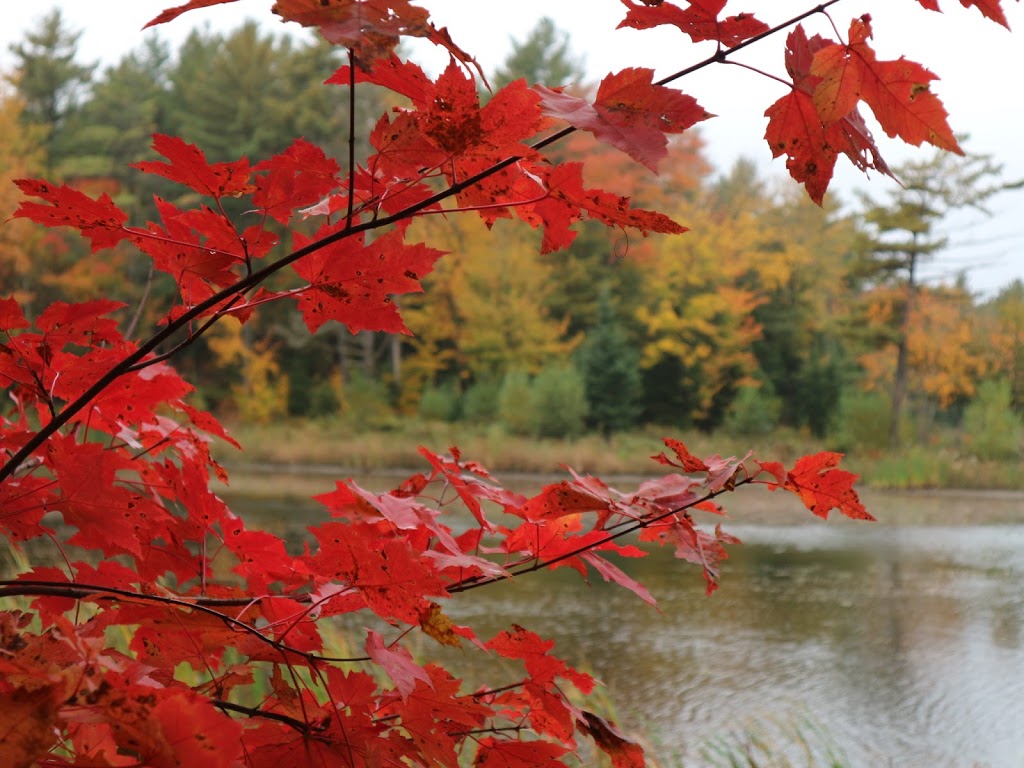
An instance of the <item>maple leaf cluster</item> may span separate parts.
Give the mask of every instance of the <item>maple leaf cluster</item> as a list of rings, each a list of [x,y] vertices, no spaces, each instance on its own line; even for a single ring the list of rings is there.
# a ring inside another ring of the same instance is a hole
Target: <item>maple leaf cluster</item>
[[[245,322],[267,302],[292,302],[311,333],[332,320],[356,331],[407,333],[394,297],[416,292],[443,252],[405,237],[417,216],[476,215],[488,224],[509,217],[541,230],[545,253],[567,247],[585,218],[641,232],[680,234],[685,228],[662,213],[633,208],[627,197],[585,186],[582,163],[554,161],[542,150],[575,130],[587,131],[654,171],[665,155],[668,137],[711,117],[694,99],[640,66],[607,75],[591,99],[517,80],[480,105],[475,61],[407,0],[277,0],[272,11],[350,49],[350,63],[328,77],[330,87],[382,86],[403,100],[370,131],[371,156],[347,168],[302,138],[271,159],[210,163],[200,148],[174,136],[154,136],[155,159],[134,167],[178,183],[203,202],[190,209],[156,199],[157,220],[134,226],[113,200],[42,180],[17,182],[27,198],[14,214],[45,226],[75,228],[93,250],[134,247],[176,286],[177,301],[146,340],[125,338],[115,302],[54,303],[31,319],[13,298],[0,298],[0,381],[8,401],[0,417],[0,531],[18,551],[51,543],[55,556],[0,581],[0,762],[5,765],[160,766],[380,765],[521,766],[556,764],[589,739],[619,767],[644,765],[643,750],[613,723],[581,705],[597,681],[554,653],[554,643],[515,623],[489,638],[452,618],[457,600],[490,584],[560,568],[616,583],[654,606],[656,598],[618,564],[662,544],[701,569],[709,593],[716,589],[732,535],[699,521],[723,519],[718,497],[752,483],[795,493],[814,514],[870,519],[836,453],[803,457],[789,470],[776,462],[693,455],[676,439],[655,459],[669,471],[626,493],[575,472],[530,497],[508,491],[475,462],[422,449],[428,468],[387,493],[374,493],[347,479],[319,498],[326,520],[312,526],[301,549],[268,531],[250,529],[210,487],[228,475],[209,452],[212,440],[234,441],[213,416],[188,404],[192,388],[169,364],[216,322]],[[892,136],[958,150],[924,68],[906,61],[878,61],[869,45],[870,19],[853,20],[847,44],[791,31],[785,56],[793,91],[769,109],[768,143],[819,201],[841,152],[863,168],[887,170],[856,108],[862,100]],[[725,0],[695,0],[683,9],[669,2],[624,0],[627,28],[675,27],[692,41],[716,44],[712,64],[797,20],[771,29],[746,12],[722,18]],[[402,642],[409,633],[513,662],[517,672],[472,690],[447,667],[415,658]],[[403,35],[426,39],[450,53],[451,63],[436,79],[394,53]],[[370,628],[340,656],[328,640],[343,617]],[[158,15],[154,23],[231,0],[194,0]],[[267,280],[284,271],[292,287],[270,289]],[[976,4],[1003,24],[997,2]]]
[[[800,24],[788,35],[785,58],[787,71],[792,79],[792,91],[775,102],[764,114],[770,119],[765,136],[775,157],[785,155],[787,168],[794,179],[804,184],[810,197],[820,204],[831,179],[838,155],[846,155],[862,172],[871,169],[892,176],[857,106],[863,100],[887,135],[918,147],[924,142],[958,154],[963,154],[947,121],[947,113],[929,85],[937,77],[921,65],[904,59],[879,60],[868,42],[872,34],[870,16],[865,15],[850,22],[849,41],[843,45],[816,35],[809,38]]]
[[[713,499],[744,484],[774,482],[781,468],[769,463],[751,475],[746,460],[693,457],[680,441],[665,440],[673,456],[657,460],[680,470],[626,493],[578,473],[529,497],[503,489],[480,464],[420,449],[432,470],[412,476],[390,493],[376,494],[347,479],[317,498],[332,519],[309,528],[313,538],[302,553],[290,554],[284,540],[265,531],[249,531],[204,484],[196,462],[181,469],[156,459],[127,461],[122,451],[92,443],[85,449],[68,437],[52,448],[44,470],[60,483],[43,483],[41,471],[10,485],[21,507],[10,530],[22,541],[58,534],[38,518],[47,510],[62,513],[64,525],[76,529],[67,539],[68,551],[97,550],[106,557],[96,565],[76,559],[69,569],[37,566],[0,586],[0,596],[29,595],[43,632],[28,631],[28,613],[0,613],[2,731],[32,725],[28,735],[9,743],[0,754],[26,759],[53,747],[52,735],[61,732],[64,746],[85,759],[128,752],[159,766],[192,754],[214,765],[232,765],[244,752],[256,765],[312,751],[329,763],[348,764],[338,754],[359,753],[358,765],[411,759],[456,766],[471,734],[491,733],[477,744],[477,765],[501,764],[510,754],[526,766],[575,750],[580,735],[589,737],[619,765],[643,765],[642,749],[611,723],[580,706],[572,692],[591,693],[596,681],[552,653],[555,644],[516,624],[488,639],[449,618],[443,606],[460,594],[528,573],[565,567],[621,585],[654,606],[655,598],[607,557],[644,558],[650,551],[619,539],[634,533],[639,541],[672,546],[677,557],[701,565],[709,593],[716,587],[726,545],[739,542],[718,527],[705,531],[691,513],[724,514]],[[402,636],[415,629],[442,645],[470,647],[522,663],[522,676],[488,689],[464,692],[459,679],[437,664],[423,663],[376,630],[367,630],[363,656],[329,658],[321,621],[370,612]],[[785,479],[821,514],[833,505],[855,517],[854,475],[833,469],[836,456],[803,459]],[[231,705],[263,672],[272,690],[253,708]],[[496,737],[513,723],[524,723],[541,742]],[[104,640],[113,627],[130,627],[127,649],[114,650]],[[176,685],[175,670],[184,665],[205,678],[199,686]],[[236,579],[212,584],[212,574],[228,567]],[[438,488],[454,489],[450,502],[436,504]],[[377,666],[386,682],[351,666]],[[74,477],[68,477],[67,454],[78,458]],[[119,468],[130,469],[142,479],[114,476]],[[243,723],[228,717],[239,710],[251,716]]]

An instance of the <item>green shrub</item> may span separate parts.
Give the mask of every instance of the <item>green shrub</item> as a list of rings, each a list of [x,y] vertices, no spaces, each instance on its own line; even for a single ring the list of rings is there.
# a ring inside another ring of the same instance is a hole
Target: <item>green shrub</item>
[[[478,424],[494,422],[498,414],[501,386],[499,382],[493,379],[481,379],[473,383],[467,390],[463,396],[462,407],[462,417],[465,421]]]
[[[341,406],[338,383],[329,379],[317,381],[308,391],[308,402],[304,415],[315,417],[331,416],[337,414]]]
[[[953,457],[946,452],[932,446],[908,445],[896,454],[883,454],[863,468],[857,469],[864,481],[873,487],[880,488],[923,489],[949,487],[954,469]]]
[[[730,408],[724,427],[732,435],[744,436],[768,434],[778,426],[783,402],[776,395],[770,382],[764,382],[757,386],[747,386],[740,389]]]
[[[395,416],[388,387],[382,382],[370,378],[360,371],[355,371],[342,387],[342,419],[348,424],[356,429],[377,428],[394,428]]]
[[[530,433],[532,424],[529,413],[530,383],[529,376],[523,371],[511,371],[505,375],[499,392],[498,403],[498,416],[500,421],[511,434],[525,435]]]
[[[981,460],[1013,460],[1019,458],[1024,424],[1020,415],[1013,410],[1011,387],[1007,380],[983,382],[979,387],[976,397],[965,409],[963,423],[965,448],[972,455]]]
[[[421,418],[428,421],[436,421],[451,422],[456,420],[460,414],[460,395],[457,385],[454,381],[448,381],[440,385],[427,387],[422,394],[418,407],[418,413]]]
[[[530,431],[538,437],[572,437],[583,433],[587,411],[587,404],[585,386],[582,376],[572,365],[547,367],[536,376],[530,385],[527,408]]]
[[[890,400],[881,393],[855,390],[847,390],[841,397],[838,416],[835,421],[833,439],[840,450],[882,450],[888,446],[891,417]]]

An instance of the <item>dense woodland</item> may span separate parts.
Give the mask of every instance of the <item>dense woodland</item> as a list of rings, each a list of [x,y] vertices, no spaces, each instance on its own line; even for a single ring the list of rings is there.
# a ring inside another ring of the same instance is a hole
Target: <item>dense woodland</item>
[[[941,283],[920,280],[921,263],[943,249],[942,220],[953,208],[983,208],[992,196],[1013,188],[989,157],[943,155],[895,169],[905,188],[882,198],[813,205],[799,189],[763,178],[743,159],[724,171],[711,168],[695,132],[684,133],[658,177],[580,132],[558,148],[559,157],[586,156],[594,187],[611,180],[638,205],[702,224],[684,237],[633,237],[584,223],[570,248],[544,253],[534,232],[437,215],[416,220],[426,239],[452,252],[425,281],[426,294],[401,300],[409,336],[357,333],[331,321],[311,337],[294,325],[302,320],[271,303],[247,324],[220,323],[177,358],[209,407],[222,416],[268,421],[294,417],[344,417],[362,426],[384,427],[399,414],[482,423],[500,421],[511,432],[558,436],[590,430],[612,433],[646,423],[756,433],[787,426],[838,441],[897,442],[926,437],[936,424],[956,427],[970,421],[974,452],[984,458],[1013,458],[1019,449],[1019,415],[1024,409],[1024,284],[1008,285],[993,298],[971,295],[962,276]],[[346,86],[321,87],[321,73],[342,63],[331,46],[270,33],[249,22],[228,33],[197,30],[175,51],[155,36],[104,71],[79,58],[75,32],[54,12],[12,48],[15,63],[0,100],[0,211],[12,212],[20,195],[10,180],[40,175],[93,192],[107,191],[135,220],[156,219],[161,200],[189,206],[171,182],[132,170],[128,164],[153,158],[152,133],[175,135],[202,147],[211,161],[269,157],[302,136],[344,157],[350,119],[364,142],[387,103],[370,87],[359,87],[354,117],[349,115]],[[175,282],[160,277],[127,241],[87,261],[84,243],[18,218],[0,228],[0,294],[13,294],[35,313],[57,300],[77,301],[100,295],[128,303],[123,328],[146,327],[165,315],[175,299]],[[519,77],[586,90],[584,72],[564,36],[544,19],[491,79],[498,86]],[[875,438],[848,434],[860,427],[873,429]]]

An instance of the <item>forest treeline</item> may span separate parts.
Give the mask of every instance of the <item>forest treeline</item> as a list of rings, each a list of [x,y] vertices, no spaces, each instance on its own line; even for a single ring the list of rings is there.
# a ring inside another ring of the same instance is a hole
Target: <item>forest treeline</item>
[[[789,426],[846,446],[877,447],[926,438],[937,424],[962,428],[965,446],[981,459],[1018,456],[1024,397],[1024,285],[1017,281],[989,298],[972,295],[962,276],[945,282],[921,281],[920,264],[943,249],[942,224],[951,210],[983,207],[991,197],[1011,188],[988,157],[935,156],[894,169],[905,185],[887,198],[816,206],[795,186],[759,177],[752,163],[740,160],[724,174],[711,169],[696,131],[674,143],[658,177],[613,150],[577,134],[557,149],[560,158],[588,157],[591,187],[614,177],[616,189],[628,188],[635,206],[667,211],[677,222],[701,224],[685,236],[637,238],[583,223],[569,248],[541,255],[540,236],[497,219],[489,229],[475,217],[422,216],[409,231],[451,252],[424,281],[426,294],[402,300],[401,311],[412,336],[356,333],[331,322],[311,337],[294,326],[302,320],[267,303],[245,325],[224,321],[177,357],[207,408],[257,421],[339,416],[358,426],[383,427],[404,417],[503,424],[510,432],[546,436],[626,430],[645,423],[752,434]],[[15,45],[0,110],[0,295],[16,294],[35,314],[53,302],[103,296],[124,302],[123,325],[130,330],[152,327],[174,307],[175,284],[159,276],[127,242],[86,261],[81,241],[8,217],[19,201],[14,178],[40,176],[113,197],[139,224],[160,221],[159,200],[190,205],[171,182],[133,170],[129,164],[153,158],[152,133],[174,134],[202,148],[211,161],[268,158],[301,135],[347,164],[349,123],[356,125],[356,154],[364,157],[377,116],[394,106],[370,86],[358,85],[351,117],[348,86],[319,86],[343,61],[331,46],[271,33],[249,22],[225,34],[200,28],[175,51],[156,36],[103,71],[79,57],[76,32],[54,11]],[[498,85],[519,77],[583,89],[584,73],[563,35],[544,19],[492,77]],[[286,290],[295,276],[275,278],[274,290]]]

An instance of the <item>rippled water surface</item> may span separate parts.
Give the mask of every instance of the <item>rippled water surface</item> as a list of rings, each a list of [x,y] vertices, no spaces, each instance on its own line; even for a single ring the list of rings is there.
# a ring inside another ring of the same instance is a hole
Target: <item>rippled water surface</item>
[[[1024,525],[825,525],[814,521],[804,525],[731,527],[742,540],[724,569],[722,589],[706,599],[698,571],[663,552],[623,565],[657,597],[661,614],[626,591],[597,581],[588,587],[572,574],[560,571],[461,596],[450,604],[450,613],[489,632],[516,622],[556,639],[556,650],[569,661],[590,670],[606,683],[621,720],[642,728],[663,755],[684,754],[698,744],[754,721],[807,718],[826,729],[826,743],[842,751],[853,766],[961,766],[1024,767]],[[1007,517],[1018,517],[1018,501],[1003,499]]]

